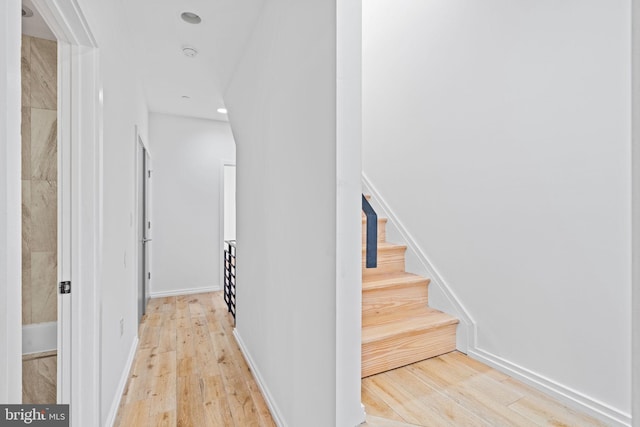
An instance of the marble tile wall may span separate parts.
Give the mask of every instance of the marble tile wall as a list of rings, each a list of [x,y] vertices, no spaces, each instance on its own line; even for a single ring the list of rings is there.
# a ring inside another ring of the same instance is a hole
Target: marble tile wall
[[[57,365],[57,357],[55,352],[37,354],[23,357],[22,367],[23,365],[23,404],[52,404],[56,403]]]
[[[26,36],[22,36],[22,45],[22,215],[23,299],[22,303],[23,324],[27,324],[56,321],[57,316],[57,110],[57,42]]]

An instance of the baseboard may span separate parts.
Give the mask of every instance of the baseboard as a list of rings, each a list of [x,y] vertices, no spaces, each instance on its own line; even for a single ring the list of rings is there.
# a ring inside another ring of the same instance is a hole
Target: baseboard
[[[22,327],[22,354],[31,354],[52,351],[57,349],[57,322],[42,322],[44,323],[39,323],[24,325]]]
[[[597,418],[611,426],[622,427],[631,427],[631,416],[570,388],[513,363],[484,350],[475,347],[469,349],[468,354],[469,356],[490,366],[542,391],[568,406]]]
[[[287,426],[281,413],[262,377],[247,349],[237,329],[234,330],[233,334],[242,353],[250,368],[256,382],[269,408],[271,414],[275,423],[279,427],[287,427]]]
[[[123,369],[121,377],[107,417],[105,426],[113,427],[121,401],[126,385],[133,363],[139,340],[137,336],[135,336],[125,365],[125,369]]]
[[[173,296],[185,295],[202,293],[213,292],[222,290],[220,286],[208,286],[210,287],[190,288],[187,289],[173,290],[156,292],[150,291],[150,298],[168,297]]]
[[[414,273],[424,275],[430,278],[430,288],[429,305],[457,317],[460,321],[456,334],[457,342],[457,349],[465,354],[475,341],[475,322],[455,293],[447,284],[413,237],[380,193],[368,178],[364,172],[362,172],[363,191],[373,196],[371,202],[378,210],[380,214],[388,219],[387,226],[387,236],[391,230],[395,230],[408,249],[406,260],[408,267],[413,263],[418,271],[410,270]]]

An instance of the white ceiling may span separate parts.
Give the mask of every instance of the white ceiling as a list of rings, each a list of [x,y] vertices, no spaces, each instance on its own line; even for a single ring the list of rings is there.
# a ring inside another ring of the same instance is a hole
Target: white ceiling
[[[261,10],[264,0],[121,0],[122,14],[131,32],[133,52],[148,103],[149,111],[184,116],[228,121],[227,115],[218,113],[216,109],[224,107],[223,93],[243,52],[245,46]],[[54,36],[29,0],[23,0],[23,5],[29,7],[34,13],[33,18],[23,18],[23,34],[55,40]],[[196,13],[202,18],[202,23],[194,25],[184,22],[179,15],[186,11]],[[200,54],[193,58],[186,57],[182,52],[184,45],[196,48]]]
[[[121,3],[127,9],[122,12],[129,25],[133,38],[133,51],[136,56],[150,111],[185,116],[221,120],[227,120],[227,116],[215,110],[224,106],[223,95],[237,62],[240,58],[262,6],[264,0],[126,0]],[[203,21],[196,25],[184,22],[179,15],[185,11],[197,13]],[[184,45],[196,48],[200,54],[193,58],[186,57],[182,52]]]
[[[41,16],[35,8],[30,0],[23,0],[22,3],[23,7],[26,7],[33,11],[33,16],[29,18],[22,17],[22,33],[29,36],[51,40],[56,40],[54,35],[46,24]]]

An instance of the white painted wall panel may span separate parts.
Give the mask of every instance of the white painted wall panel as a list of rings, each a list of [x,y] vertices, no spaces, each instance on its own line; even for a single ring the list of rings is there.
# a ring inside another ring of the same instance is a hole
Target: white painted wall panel
[[[353,395],[351,383],[342,403],[350,408],[337,409],[337,365],[352,368],[342,372],[358,381],[357,362],[338,360],[358,355],[358,351],[343,344],[344,338],[351,336],[351,326],[340,339],[341,352],[337,353],[337,283],[358,287],[359,280],[349,282],[353,272],[337,260],[337,219],[339,214],[358,222],[359,208],[357,202],[358,178],[348,174],[359,169],[358,139],[340,139],[344,145],[337,148],[336,101],[336,2],[319,0],[299,2],[278,0],[265,2],[257,27],[224,97],[237,145],[237,332],[250,358],[277,419],[281,426],[351,426],[354,400],[359,411],[357,386]],[[359,245],[359,231],[344,232],[346,254]],[[342,196],[352,195],[352,202],[340,212],[337,201],[338,185],[344,185]],[[359,300],[350,296],[339,302],[357,313]],[[344,160],[344,182],[339,182],[338,155]],[[339,134],[343,137],[352,130],[346,125]],[[353,346],[360,346],[357,335],[350,340]],[[350,144],[356,147],[356,153],[348,156]],[[352,318],[339,317],[347,322]]]

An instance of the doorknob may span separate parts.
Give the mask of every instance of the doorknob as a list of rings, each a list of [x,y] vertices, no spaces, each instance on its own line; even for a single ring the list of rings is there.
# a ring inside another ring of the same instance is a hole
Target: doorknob
[[[142,239],[142,243],[146,243],[148,242],[153,240],[151,239]]]

